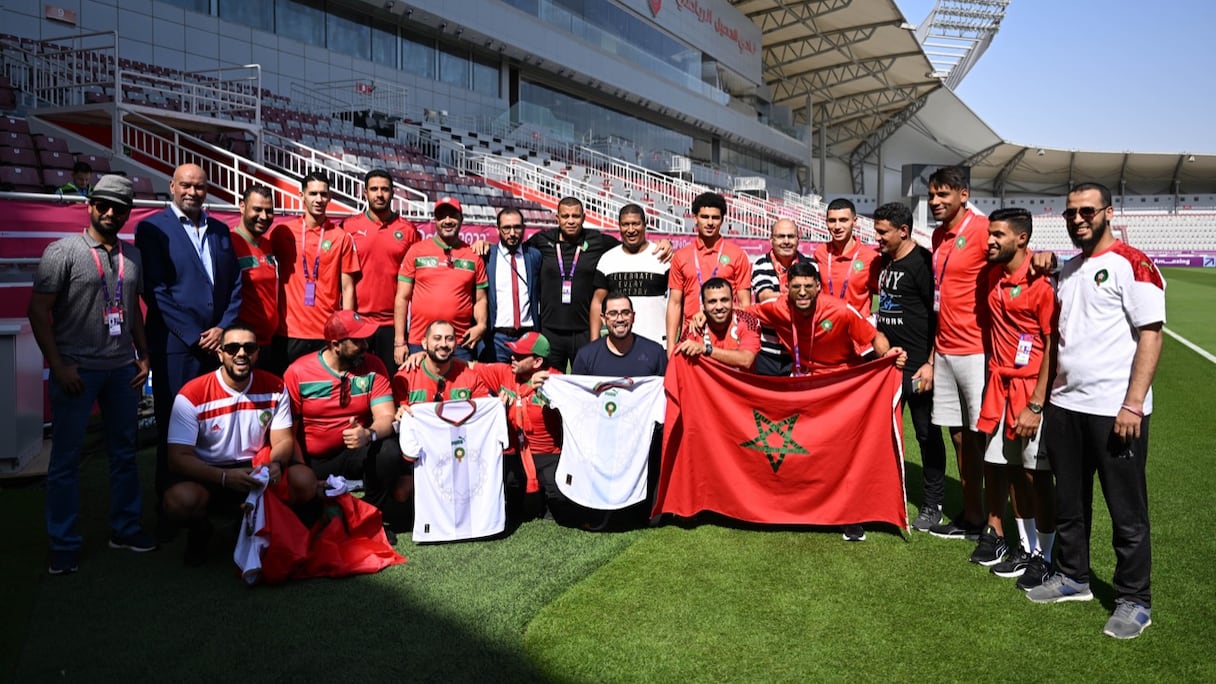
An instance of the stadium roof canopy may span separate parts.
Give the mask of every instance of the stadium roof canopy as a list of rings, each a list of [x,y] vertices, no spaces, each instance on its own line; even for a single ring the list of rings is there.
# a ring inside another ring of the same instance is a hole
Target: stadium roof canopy
[[[828,156],[846,160],[856,152],[864,158],[904,120],[895,118],[910,108],[920,108],[924,97],[944,84],[918,42],[914,30],[892,0],[731,0],[732,4],[763,31],[763,75],[773,103],[793,109],[795,125],[806,126],[810,107],[816,137],[822,124]],[[818,150],[820,145],[818,136],[811,143]]]

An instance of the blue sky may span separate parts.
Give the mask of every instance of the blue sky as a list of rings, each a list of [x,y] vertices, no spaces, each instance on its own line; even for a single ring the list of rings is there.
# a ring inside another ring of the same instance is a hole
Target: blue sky
[[[1121,0],[1012,0],[994,42],[957,90],[961,98],[1002,137],[1012,142],[1070,150],[1216,153],[1216,37],[1211,19],[1214,3],[1202,0],[1159,0],[1150,3]],[[909,22],[920,24],[936,4],[931,0],[895,0]]]

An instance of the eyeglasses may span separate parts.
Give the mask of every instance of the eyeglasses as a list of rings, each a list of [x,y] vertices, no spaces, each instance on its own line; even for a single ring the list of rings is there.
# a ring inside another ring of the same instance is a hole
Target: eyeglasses
[[[352,399],[350,386],[351,382],[349,373],[343,373],[339,381],[339,407],[347,407],[351,402]]]
[[[101,215],[108,214],[111,210],[116,214],[126,214],[131,211],[131,207],[105,200],[92,200],[92,204]]]
[[[614,319],[619,318],[626,318],[633,315],[635,311],[629,310],[613,310],[611,311],[606,311],[604,315],[606,318],[610,318]]]
[[[436,390],[433,401],[436,402],[443,402],[443,393],[446,387],[446,378],[441,377],[437,381],[436,386]]]
[[[238,352],[243,350],[246,354],[251,356],[259,351],[259,345],[255,342],[237,343],[233,342],[222,345],[220,349],[228,355],[235,356]]]
[[[1110,205],[1096,208],[1087,206],[1078,208],[1069,208],[1063,211],[1062,215],[1066,220],[1071,221],[1075,219],[1078,214],[1086,221],[1092,220],[1100,211],[1105,211]]]

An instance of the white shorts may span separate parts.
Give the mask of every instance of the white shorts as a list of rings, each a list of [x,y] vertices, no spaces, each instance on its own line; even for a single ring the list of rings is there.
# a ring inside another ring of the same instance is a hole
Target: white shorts
[[[1044,471],[1050,470],[1050,464],[1045,450],[1040,445],[1043,428],[1042,422],[1034,437],[1028,439],[1015,437],[1011,439],[1005,436],[1005,422],[1003,417],[995,433],[989,441],[984,454],[984,462],[988,464],[1020,467],[1027,470]]]
[[[935,358],[933,382],[933,405],[931,419],[932,424],[947,427],[966,427],[972,431],[977,431],[977,423],[982,403],[987,372],[984,354],[962,355],[945,355],[937,354]]]

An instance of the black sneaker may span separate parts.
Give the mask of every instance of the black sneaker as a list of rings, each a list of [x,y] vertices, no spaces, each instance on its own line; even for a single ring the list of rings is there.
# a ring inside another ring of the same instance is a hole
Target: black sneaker
[[[989,571],[994,575],[1004,578],[1016,578],[1023,575],[1030,561],[1031,556],[1020,547],[1020,545],[1009,551],[1005,560],[992,566]]]
[[[970,557],[970,562],[989,567],[996,565],[1004,558],[1008,549],[1004,538],[996,534],[995,529],[987,525],[980,537],[975,550]]]
[[[397,545],[398,537],[396,533],[388,526],[386,525],[383,527],[387,542],[389,545],[394,547]]]
[[[213,527],[207,519],[192,525],[188,528],[187,539],[187,547],[183,559],[186,566],[193,567],[199,567],[206,563],[209,544],[213,531]]]
[[[940,505],[936,506],[932,505],[926,505],[921,508],[917,516],[913,521],[911,525],[912,529],[922,532],[928,532],[932,527],[941,523],[943,517]]]
[[[843,527],[843,540],[851,542],[858,542],[865,541],[866,537],[865,531],[862,525],[856,524],[851,525],[847,525]]]
[[[48,568],[49,575],[57,575],[70,574],[78,571],[78,551],[72,550],[51,550]]]
[[[1036,587],[1040,586],[1051,573],[1050,566],[1041,554],[1035,553],[1029,560],[1024,572],[1019,578],[1016,584],[1017,588],[1024,591],[1028,591]]]
[[[129,536],[120,536],[116,534],[112,534],[109,540],[109,547],[113,549],[124,549],[140,553],[154,551],[159,547],[156,538],[141,530]]]
[[[982,528],[982,526],[972,526],[965,521],[961,513],[954,517],[951,522],[942,522],[936,525],[932,525],[929,529],[930,534],[941,538],[954,539],[965,539],[975,541],[979,539]]]

